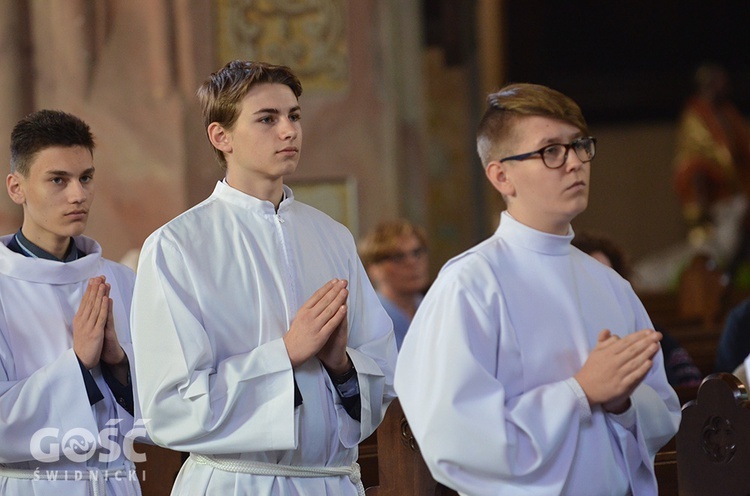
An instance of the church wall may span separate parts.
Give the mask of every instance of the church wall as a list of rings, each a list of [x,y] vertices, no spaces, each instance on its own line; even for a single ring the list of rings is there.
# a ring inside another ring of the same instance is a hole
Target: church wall
[[[343,221],[359,236],[381,219],[402,214],[428,227],[434,241],[433,272],[447,259],[490,233],[501,205],[478,200],[476,190],[481,171],[477,174],[472,139],[476,117],[470,110],[472,75],[466,68],[447,69],[439,64],[441,55],[422,46],[420,2],[385,0],[302,2],[304,13],[266,9],[265,14],[251,13],[237,35],[221,23],[221,12],[236,12],[250,4],[236,0],[194,0],[187,2],[116,0],[105,2],[67,1],[64,9],[54,0],[4,3],[0,33],[5,41],[0,52],[4,66],[16,69],[0,76],[0,100],[5,111],[0,121],[0,156],[8,164],[7,141],[12,125],[26,113],[46,106],[75,112],[90,123],[97,138],[97,197],[87,233],[101,242],[108,257],[118,259],[138,247],[152,230],[207,196],[220,174],[204,135],[194,93],[201,80],[225,63],[237,41],[250,32],[261,37],[246,43],[237,56],[281,54],[306,15],[325,31],[296,39],[310,55],[318,45],[328,50],[300,59],[308,65],[295,67],[303,79],[304,151],[298,172],[290,179],[304,190],[345,193],[332,207],[345,209]],[[575,227],[610,233],[636,258],[682,239],[683,227],[670,181],[674,126],[668,122],[593,127],[601,145],[592,173],[593,185],[589,210],[576,221]],[[0,194],[0,229],[12,233],[20,224],[20,209]],[[266,28],[255,34],[252,21]],[[326,84],[323,74],[337,75]],[[320,33],[337,32],[330,40]],[[331,60],[338,64],[332,68],[323,63]],[[264,44],[266,52],[252,51]]]
[[[573,224],[576,229],[594,230],[611,236],[630,254],[634,261],[664,250],[686,239],[686,228],[681,215],[679,202],[672,185],[672,164],[676,129],[674,123],[666,122],[618,125],[592,126],[591,133],[598,138],[597,155],[591,167],[591,189],[589,207]]]

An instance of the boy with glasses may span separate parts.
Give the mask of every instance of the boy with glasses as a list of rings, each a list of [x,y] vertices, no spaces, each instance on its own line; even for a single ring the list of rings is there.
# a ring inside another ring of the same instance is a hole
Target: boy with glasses
[[[198,91],[208,138],[226,175],[208,199],[161,227],[146,240],[139,261],[132,316],[137,370],[145,379],[139,395],[153,440],[167,447],[192,453],[179,473],[172,495],[363,495],[357,462],[357,444],[374,432],[394,395],[392,383],[396,349],[391,323],[368,280],[349,230],[318,210],[297,201],[283,179],[297,169],[302,143],[300,80],[286,67],[257,62],[233,61],[207,79]]]
[[[489,182],[501,194],[507,206],[495,235],[447,263],[423,300],[401,348],[394,382],[401,404],[426,461],[437,481],[468,495],[657,495],[653,463],[655,453],[676,433],[680,418],[679,400],[665,378],[658,333],[629,284],[609,268],[570,245],[574,234],[569,223],[587,207],[591,164],[597,148],[579,108],[569,97],[543,86],[517,83],[492,94],[478,130],[478,150]]]

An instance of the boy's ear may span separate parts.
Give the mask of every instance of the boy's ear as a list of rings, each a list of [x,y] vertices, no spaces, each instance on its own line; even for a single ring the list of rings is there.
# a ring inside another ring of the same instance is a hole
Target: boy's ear
[[[208,137],[212,145],[217,149],[225,153],[231,153],[233,149],[232,144],[231,136],[223,126],[215,121],[208,125],[207,131]]]
[[[6,186],[8,194],[13,202],[19,205],[23,205],[25,202],[25,194],[21,180],[18,173],[14,172],[9,174],[6,179]]]
[[[505,198],[515,196],[515,187],[508,173],[507,165],[498,161],[492,161],[486,166],[485,173],[492,186]]]

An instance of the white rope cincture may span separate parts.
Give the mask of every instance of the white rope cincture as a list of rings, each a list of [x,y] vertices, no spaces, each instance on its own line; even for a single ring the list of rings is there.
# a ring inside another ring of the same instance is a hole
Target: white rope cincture
[[[123,474],[128,474],[133,467],[124,466],[117,469],[109,469],[103,470],[90,467],[85,467],[85,469],[65,469],[63,470],[55,469],[55,478],[50,477],[47,470],[16,469],[7,467],[0,465],[0,476],[12,479],[31,480],[76,481],[86,480],[91,482],[92,492],[93,496],[107,496],[106,483],[109,477],[119,477]]]
[[[189,456],[198,464],[207,465],[219,470],[230,472],[265,476],[288,477],[324,477],[347,476],[357,488],[358,496],[365,496],[364,487],[361,480],[360,466],[356,462],[349,466],[333,467],[313,467],[282,465],[255,461],[234,459],[218,459],[214,457],[192,453]]]

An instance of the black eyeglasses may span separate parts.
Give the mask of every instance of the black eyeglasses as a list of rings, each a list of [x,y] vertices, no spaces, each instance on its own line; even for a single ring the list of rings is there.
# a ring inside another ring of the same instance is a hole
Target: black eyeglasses
[[[564,165],[567,160],[569,150],[572,148],[580,161],[585,163],[589,162],[594,158],[596,151],[596,138],[590,136],[577,139],[568,144],[554,144],[548,145],[538,150],[518,155],[507,157],[500,160],[501,163],[506,161],[513,160],[521,161],[530,158],[534,155],[539,154],[546,168],[555,169]]]

